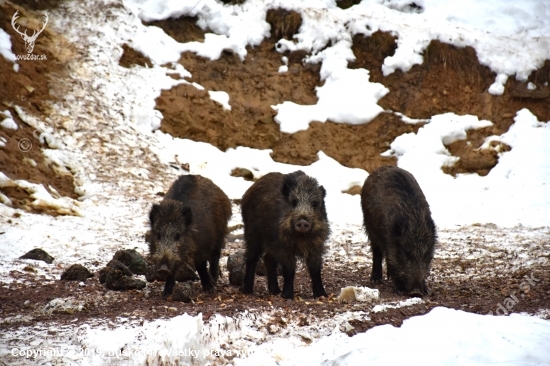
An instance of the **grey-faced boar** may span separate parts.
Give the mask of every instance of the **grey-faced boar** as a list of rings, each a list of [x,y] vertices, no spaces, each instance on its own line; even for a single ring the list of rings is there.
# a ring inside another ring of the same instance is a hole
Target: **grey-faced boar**
[[[231,204],[228,198],[222,190],[210,180],[199,175],[185,175],[179,177],[172,185],[164,197],[160,204],[153,204],[149,214],[150,225],[149,244],[149,260],[153,264],[157,279],[166,281],[162,297],[169,296],[172,292],[176,278],[180,277],[179,272],[194,267],[198,272],[204,292],[212,292],[219,275],[219,260],[227,228],[227,223],[231,216]],[[207,261],[210,265],[207,272]]]
[[[366,180],[362,189],[361,202],[364,218],[364,223],[373,254],[373,267],[371,277],[371,282],[378,283],[382,278],[382,259],[386,257],[387,275],[393,279],[396,292],[417,296],[427,295],[429,290],[425,282],[430,270],[430,264],[433,258],[436,239],[435,226],[431,216],[429,206],[421,189],[412,174],[398,167],[384,166],[374,171]]]
[[[280,173],[269,173],[256,182],[246,191],[241,201],[246,249],[246,265],[244,283],[242,292],[248,294],[253,293],[256,265],[261,255],[265,253],[264,260],[268,284],[268,289],[271,294],[281,293],[277,280],[277,264],[281,264],[284,281],[282,297],[288,299],[294,299],[294,281],[297,258],[304,259],[311,278],[314,297],[327,296],[321,278],[322,260],[325,249],[324,244],[330,232],[324,200],[326,193],[324,188],[318,184],[317,180],[300,171],[284,175]]]

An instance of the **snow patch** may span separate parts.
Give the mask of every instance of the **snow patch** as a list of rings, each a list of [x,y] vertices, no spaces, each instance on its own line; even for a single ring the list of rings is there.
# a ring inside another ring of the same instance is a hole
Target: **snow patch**
[[[475,365],[498,364],[514,365],[519,363],[538,364],[546,364],[550,358],[550,349],[546,346],[550,335],[550,322],[538,318],[515,314],[505,317],[485,316],[442,307],[436,307],[426,315],[407,318],[399,328],[389,325],[379,326],[351,337],[336,333],[321,340],[307,347],[302,346],[287,350],[281,360],[263,352],[260,358],[259,351],[247,360],[238,360],[235,365],[251,365],[258,361],[264,365],[287,364],[316,365],[322,364],[349,365],[367,364],[372,365],[424,364],[431,365],[456,364],[471,364]],[[388,352],[388,345],[399,345],[399,352]],[[426,361],[426,354],[430,354],[430,359]],[[260,348],[267,349],[263,344]]]
[[[229,98],[230,100],[229,94],[223,91],[208,91],[210,98],[221,105],[222,106],[224,110],[231,110],[231,106],[229,104]]]
[[[340,294],[337,299],[341,302],[352,302],[356,301],[361,302],[377,302],[380,298],[380,294],[378,289],[372,289],[367,287],[363,287],[347,286],[349,287],[342,288]]]
[[[501,95],[504,93],[505,85],[508,79],[508,75],[504,74],[498,74],[496,77],[495,82],[489,87],[488,92],[493,95]]]
[[[550,141],[550,124],[539,122],[529,110],[523,109],[517,113],[514,124],[510,128],[508,132],[499,137],[492,137],[489,141],[501,141],[512,147],[511,151],[501,153],[497,165],[484,177],[474,174],[460,174],[455,178],[442,172],[440,167],[453,165],[458,158],[450,155],[445,145],[464,138],[467,130],[491,126],[491,121],[480,121],[474,116],[459,116],[449,113],[432,117],[429,123],[419,129],[417,134],[409,133],[397,137],[384,155],[398,157],[398,166],[411,172],[420,184],[430,206],[434,220],[439,227],[452,227],[456,225],[476,223],[491,223],[508,227],[520,224],[527,224],[535,227],[549,225],[550,209],[550,146],[546,141]]]
[[[7,111],[0,111],[0,127],[2,127],[8,129],[12,129],[17,130],[18,126],[13,119],[13,118],[9,110],[5,110]]]
[[[13,180],[7,177],[4,173],[0,172],[0,187],[18,187],[28,192],[30,196],[33,200],[30,204],[30,206],[36,209],[49,209],[54,211],[61,215],[72,215],[81,216],[82,214],[78,207],[80,203],[66,197],[59,197],[55,198],[47,191],[43,185],[31,183],[24,180]]]
[[[12,46],[10,38],[10,35],[2,29],[0,27],[0,55],[2,55],[5,59],[14,63],[15,63],[16,59],[16,58],[12,51],[11,50]]]
[[[412,306],[418,304],[424,303],[424,301],[420,298],[414,297],[416,298],[411,298],[397,302],[392,304],[392,303],[377,305],[373,307],[372,311],[376,313],[380,312],[385,311],[388,309],[396,309],[398,308]]]
[[[85,305],[84,301],[77,301],[73,298],[57,298],[52,300],[44,306],[43,311],[46,314],[51,314],[55,312],[58,312],[71,314],[82,311],[84,309]]]

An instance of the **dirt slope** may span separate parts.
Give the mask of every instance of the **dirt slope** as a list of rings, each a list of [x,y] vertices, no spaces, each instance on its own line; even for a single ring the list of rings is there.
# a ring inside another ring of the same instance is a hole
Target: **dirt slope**
[[[51,104],[55,99],[51,87],[50,78],[61,78],[65,77],[64,64],[57,58],[62,52],[55,52],[63,46],[51,40],[59,37],[46,27],[37,39],[33,52],[36,55],[45,55],[46,60],[37,60],[19,61],[19,72],[14,72],[13,63],[0,56],[0,111],[9,110],[18,126],[18,130],[0,128],[0,135],[7,140],[6,146],[0,148],[0,171],[13,180],[22,179],[34,183],[41,184],[52,193],[50,185],[62,196],[77,198],[72,175],[68,174],[60,174],[54,163],[47,160],[41,151],[50,147],[44,141],[39,139],[42,131],[37,131],[22,120],[16,111],[15,106],[23,108],[25,112],[46,121],[50,113]],[[8,3],[0,6],[0,27],[11,36],[13,53],[19,55],[27,54],[23,40],[11,25],[12,15],[19,10],[20,18],[16,20],[21,29],[40,29],[43,13],[30,10],[35,8],[39,2],[27,1],[28,8]],[[29,193],[19,188],[9,187],[0,188],[0,192],[9,197],[15,206],[34,211],[28,204]],[[40,9],[50,3],[40,2]]]
[[[362,168],[369,171],[381,165],[394,164],[396,160],[379,156],[398,135],[408,132],[416,132],[421,125],[406,125],[392,113],[383,113],[366,125],[344,125],[330,122],[324,123],[313,122],[308,130],[292,134],[280,133],[278,124],[273,121],[274,112],[270,106],[287,100],[306,105],[316,103],[315,88],[323,84],[318,75],[319,65],[303,65],[303,53],[286,54],[289,59],[289,73],[278,73],[282,55],[275,51],[275,42],[281,35],[289,39],[299,23],[291,12],[275,13],[267,17],[272,26],[272,38],[264,41],[259,47],[251,48],[245,60],[241,62],[238,56],[226,52],[219,60],[210,61],[190,53],[183,54],[180,63],[193,75],[188,81],[199,83],[208,90],[226,91],[230,96],[231,111],[225,111],[204,92],[188,85],[181,85],[163,92],[157,100],[157,108],[163,113],[162,130],[175,136],[208,142],[224,150],[230,147],[243,146],[273,150],[273,158],[282,163],[309,164],[316,160],[318,151],[322,150],[345,166]],[[372,81],[384,84],[391,91],[378,103],[384,108],[417,119],[425,119],[437,114],[452,112],[460,115],[471,114],[493,122],[495,126],[470,132],[467,140],[455,142],[448,147],[452,154],[461,158],[454,167],[446,169],[446,173],[474,172],[485,176],[499,160],[495,150],[478,150],[486,136],[502,134],[508,130],[517,111],[527,107],[542,121],[550,121],[550,86],[550,61],[530,76],[528,81],[537,85],[537,94],[527,91],[527,83],[509,79],[503,96],[493,96],[486,91],[494,81],[495,74],[479,63],[474,49],[470,47],[460,48],[434,40],[426,50],[424,63],[413,67],[408,73],[398,71],[386,77],[382,75],[381,68],[384,58],[393,55],[396,47],[395,40],[389,33],[377,32],[371,37],[356,35],[353,39],[353,51],[357,59],[349,65],[353,68],[367,68],[370,72]],[[204,32],[194,25],[191,17],[154,22],[175,38],[184,41],[202,41]],[[145,63],[144,58],[134,51],[132,55],[123,59],[126,66]]]

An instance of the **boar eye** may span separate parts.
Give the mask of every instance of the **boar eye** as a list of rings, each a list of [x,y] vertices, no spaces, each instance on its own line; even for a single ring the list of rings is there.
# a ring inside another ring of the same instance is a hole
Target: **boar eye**
[[[317,201],[313,201],[311,204],[312,208],[317,208],[319,204]]]
[[[297,207],[298,201],[297,199],[293,199],[291,202],[291,203],[293,207]]]
[[[179,241],[180,239],[180,234],[179,233],[174,235],[174,239],[175,241]]]
[[[162,234],[158,233],[156,235],[157,240],[160,240],[161,239],[161,235]]]

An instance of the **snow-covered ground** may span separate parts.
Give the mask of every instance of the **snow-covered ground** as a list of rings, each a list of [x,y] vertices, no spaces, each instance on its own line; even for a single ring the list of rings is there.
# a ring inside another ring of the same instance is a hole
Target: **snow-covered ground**
[[[74,43],[81,57],[69,60],[74,85],[67,86],[65,98],[54,105],[54,112],[43,122],[18,110],[19,117],[53,140],[57,149],[43,150],[51,160],[72,168],[82,198],[76,201],[59,200],[36,188],[37,204],[57,205],[75,215],[54,217],[29,214],[0,204],[0,280],[5,287],[15,280],[8,273],[31,262],[16,259],[31,248],[42,247],[56,259],[54,268],[32,262],[38,272],[53,282],[65,266],[77,261],[95,271],[97,262],[106,263],[117,248],[135,248],[144,252],[147,211],[157,191],[164,191],[180,172],[168,166],[172,162],[189,164],[191,173],[210,177],[232,198],[240,198],[251,183],[229,175],[234,167],[248,168],[257,177],[272,171],[289,172],[299,168],[318,179],[327,188],[327,210],[334,229],[328,256],[355,256],[359,262],[369,255],[361,225],[359,198],[341,192],[363,182],[369,172],[344,167],[321,151],[319,161],[305,168],[274,162],[268,152],[241,147],[223,152],[208,144],[175,138],[158,131],[162,116],[153,108],[160,91],[188,81],[172,79],[168,73],[190,76],[177,61],[181,52],[190,50],[215,60],[226,48],[245,58],[247,45],[258,45],[270,32],[265,19],[266,9],[280,6],[301,12],[303,23],[294,41],[280,40],[278,50],[304,49],[311,53],[305,62],[322,62],[321,76],[326,82],[316,90],[320,101],[314,106],[299,106],[289,101],[275,106],[282,132],[305,130],[311,120],[366,124],[382,111],[376,102],[389,91],[381,84],[369,83],[369,70],[346,68],[352,58],[351,39],[355,33],[371,34],[379,30],[391,32],[398,37],[396,54],[383,62],[384,75],[422,62],[422,53],[432,39],[475,48],[481,63],[499,74],[489,92],[500,94],[508,75],[523,80],[550,57],[550,5],[545,1],[452,1],[434,0],[414,1],[423,11],[402,0],[366,0],[346,10],[338,9],[333,1],[248,1],[241,5],[224,5],[214,0],[126,0],[121,8],[112,2],[99,0],[87,2],[70,2],[51,12],[48,26]],[[144,364],[216,362],[215,351],[238,353],[234,364],[349,364],[368,363],[481,364],[550,364],[550,321],[526,315],[503,317],[473,314],[438,307],[426,315],[410,318],[399,329],[386,324],[350,338],[342,332],[349,319],[366,319],[370,314],[357,311],[305,327],[289,326],[284,333],[271,334],[264,329],[271,314],[250,312],[231,318],[217,316],[212,319],[184,316],[140,324],[139,319],[122,319],[112,324],[40,325],[16,328],[0,335],[0,355],[11,364],[27,364],[27,352],[53,350],[68,353],[59,355],[35,354],[33,359],[40,364],[62,360],[79,364]],[[489,246],[507,253],[503,260],[525,268],[537,261],[547,261],[550,244],[529,252],[531,241],[550,243],[550,124],[521,109],[508,133],[488,139],[508,143],[513,150],[501,153],[497,166],[485,178],[472,173],[454,178],[443,173],[440,168],[455,161],[443,144],[465,138],[467,130],[491,125],[492,121],[480,121],[476,116],[435,115],[416,133],[397,137],[386,154],[398,156],[398,165],[414,173],[427,197],[440,233],[439,257],[465,255],[462,242],[473,233],[484,239],[471,258],[490,261]],[[179,44],[158,27],[145,27],[140,20],[156,20],[179,15],[199,16],[199,24],[217,33],[207,33],[204,43]],[[154,67],[126,69],[117,65],[125,42],[150,57]],[[12,61],[10,37],[0,29],[0,54]],[[212,98],[227,106],[227,96],[213,93]],[[492,231],[476,224],[496,224]],[[237,209],[231,224],[241,222]],[[7,177],[0,175],[0,183],[7,184]],[[96,11],[100,5],[109,11]],[[29,184],[21,180],[10,184]]]

